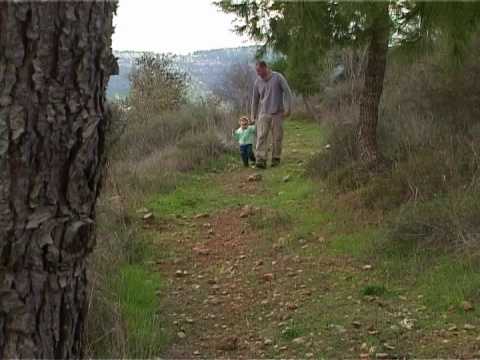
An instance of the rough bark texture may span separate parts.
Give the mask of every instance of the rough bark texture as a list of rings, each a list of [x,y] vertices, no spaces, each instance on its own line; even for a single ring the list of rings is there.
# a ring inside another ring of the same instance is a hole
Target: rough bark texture
[[[386,161],[378,149],[376,138],[379,105],[382,92],[387,59],[389,35],[389,24],[388,3],[380,3],[377,5],[381,8],[374,22],[372,32],[371,41],[368,49],[367,62],[364,74],[364,84],[362,92],[360,96],[360,114],[355,136],[356,144],[357,158],[363,162],[371,174],[378,174],[382,172],[386,169]]]
[[[0,4],[0,358],[81,358],[80,337],[84,314],[86,278],[85,271],[86,255],[91,252],[95,241],[95,204],[99,190],[106,132],[109,118],[105,107],[105,89],[110,75],[116,71],[116,62],[111,53],[112,18],[116,7],[114,2],[2,2]]]

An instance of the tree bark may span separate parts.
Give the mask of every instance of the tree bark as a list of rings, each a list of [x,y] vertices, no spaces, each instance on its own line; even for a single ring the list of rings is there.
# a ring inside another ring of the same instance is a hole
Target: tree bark
[[[372,33],[367,58],[367,63],[364,74],[364,84],[362,92],[360,96],[360,113],[355,138],[356,154],[358,159],[362,161],[372,175],[382,173],[387,167],[386,160],[379,151],[376,139],[379,105],[382,92],[387,59],[389,36],[389,22],[388,3],[380,3],[375,4],[379,9],[372,28]]]
[[[80,338],[85,311],[86,257],[92,250],[96,238],[95,221],[95,204],[99,191],[109,117],[106,108],[105,90],[110,75],[118,70],[111,48],[112,20],[116,7],[115,2],[63,2],[57,1],[5,2],[0,3],[0,358],[82,358]]]

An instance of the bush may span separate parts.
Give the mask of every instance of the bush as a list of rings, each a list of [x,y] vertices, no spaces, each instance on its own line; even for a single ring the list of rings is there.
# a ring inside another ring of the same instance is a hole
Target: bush
[[[177,151],[175,152],[170,160],[170,167],[175,170],[180,171],[190,171],[200,166],[203,166],[215,159],[222,154],[230,151],[230,149],[223,143],[218,134],[212,133],[202,133],[198,134],[192,134],[181,139],[177,145]]]
[[[391,218],[387,223],[383,243],[388,247],[414,249],[419,248],[424,250],[440,252],[458,252],[474,254],[478,254],[480,250],[480,207],[480,201],[478,196],[456,194],[407,206],[396,216]]]

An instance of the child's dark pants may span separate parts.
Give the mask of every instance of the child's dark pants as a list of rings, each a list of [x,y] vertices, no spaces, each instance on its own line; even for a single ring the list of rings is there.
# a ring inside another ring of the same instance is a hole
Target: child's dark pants
[[[249,158],[254,164],[256,160],[253,152],[253,148],[252,144],[248,144],[244,145],[240,145],[240,151],[244,166],[249,166]]]

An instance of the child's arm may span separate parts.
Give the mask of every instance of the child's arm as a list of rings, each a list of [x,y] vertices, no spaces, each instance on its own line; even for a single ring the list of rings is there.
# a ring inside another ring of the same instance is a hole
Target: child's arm
[[[234,129],[232,133],[233,137],[237,140],[239,140],[239,134],[237,132],[238,129]]]

